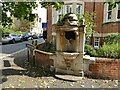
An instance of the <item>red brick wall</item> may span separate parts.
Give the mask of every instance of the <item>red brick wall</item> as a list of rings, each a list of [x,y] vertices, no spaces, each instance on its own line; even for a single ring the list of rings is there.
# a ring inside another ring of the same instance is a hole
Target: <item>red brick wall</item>
[[[118,79],[118,78],[120,74],[119,69],[120,71],[120,59],[116,59],[104,58],[96,58],[96,63],[94,64],[90,64],[89,69],[92,73],[92,75],[94,78],[98,78],[111,79]]]
[[[119,32],[120,34],[120,22],[113,22],[109,23],[103,24],[103,26],[102,30],[103,28],[102,32],[105,33],[113,33],[117,32],[115,33]]]
[[[95,2],[95,7],[94,9],[94,5],[93,7],[94,3],[92,2],[86,2],[85,5],[85,12],[88,11],[89,12],[93,12],[95,9],[96,14],[96,17],[94,21],[96,25],[96,27],[94,29],[95,32],[100,33],[118,33],[119,32],[120,34],[120,22],[115,22],[105,23],[103,24],[104,10],[104,3],[102,2]],[[100,45],[103,45],[103,38],[101,38],[105,35],[101,36],[100,41]],[[91,45],[94,45],[94,41],[92,37],[91,39],[91,43],[90,41]]]
[[[85,12],[88,11],[86,12],[91,12],[95,11],[96,15],[96,17],[94,21],[96,25],[96,26],[95,30],[94,28],[95,32],[99,32],[99,34],[102,30],[101,31],[103,22],[104,9],[104,5],[103,2],[94,2],[96,3],[92,2],[86,2],[85,5]]]
[[[47,66],[53,66],[54,63],[52,59],[49,59],[49,55],[39,52],[35,52],[35,60],[39,67],[40,66],[42,65]]]
[[[96,15],[95,22],[96,26],[95,30],[94,28],[95,32],[102,33],[114,33],[117,32],[115,33],[120,32],[120,22],[115,22],[107,23],[103,24],[104,10],[104,3],[102,2],[95,2],[95,8],[93,7],[94,3],[92,2],[86,2],[85,5],[85,13],[86,11],[89,12],[93,12],[95,10]]]

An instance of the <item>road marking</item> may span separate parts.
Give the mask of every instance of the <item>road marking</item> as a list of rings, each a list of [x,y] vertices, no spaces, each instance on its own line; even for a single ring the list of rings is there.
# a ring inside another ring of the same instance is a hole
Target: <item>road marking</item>
[[[12,56],[21,52],[25,50],[27,50],[27,48],[25,48],[23,49],[18,51],[10,54],[0,54],[0,59],[4,59],[4,58]]]
[[[9,54],[0,53],[0,59],[3,59],[7,57],[13,56],[14,58],[14,55],[18,54],[28,49],[27,48],[27,47],[23,49],[13,53]],[[39,43],[44,43],[46,41],[42,38],[38,40],[39,39],[37,39]]]
[[[25,48],[23,49],[18,51],[11,54],[12,55],[18,54],[19,53],[25,50],[27,50],[27,48]]]

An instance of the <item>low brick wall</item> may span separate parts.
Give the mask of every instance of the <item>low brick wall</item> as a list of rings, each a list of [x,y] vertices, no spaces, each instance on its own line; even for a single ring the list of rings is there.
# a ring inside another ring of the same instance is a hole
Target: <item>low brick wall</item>
[[[53,59],[48,58],[51,57],[49,56],[53,54],[45,52],[38,50],[33,51],[35,52],[35,61],[38,66],[44,66],[42,65],[47,66],[53,66],[54,62],[53,63]]]
[[[120,68],[120,59],[116,59],[106,58],[96,58],[96,63],[95,64],[91,64],[89,65],[89,69],[92,73],[92,77],[96,78],[111,79],[118,79],[119,76],[120,78],[119,74],[120,76],[120,70],[119,72]]]

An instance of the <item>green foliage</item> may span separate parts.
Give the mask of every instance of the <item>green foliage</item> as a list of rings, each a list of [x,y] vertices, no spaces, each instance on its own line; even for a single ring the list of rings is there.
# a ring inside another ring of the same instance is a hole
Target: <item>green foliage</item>
[[[86,37],[88,37],[93,33],[93,29],[95,26],[94,20],[96,15],[94,14],[96,13],[92,13],[86,12],[82,15],[78,14],[77,15],[79,23],[79,25],[82,25],[84,23],[86,31]],[[60,25],[64,25],[64,17],[70,14],[65,14],[67,15],[61,15],[59,20],[57,24]]]
[[[111,44],[107,45],[109,44],[105,44],[97,50],[97,56],[101,57],[114,58],[120,58],[120,47],[119,49],[118,44]]]
[[[85,45],[85,50],[86,54],[87,54],[91,56],[99,57],[110,58],[120,58],[120,48],[118,47],[118,43],[114,44],[116,43],[112,44],[105,44],[101,47],[100,48],[95,50],[92,46],[88,45]]]
[[[55,53],[56,49],[56,44],[52,42],[51,43],[47,41],[46,42],[42,44],[38,44],[36,47],[36,49],[37,49],[47,52]]]
[[[120,43],[120,33],[113,33],[109,35],[104,38],[104,42],[107,44]]]
[[[42,7],[48,8],[48,6],[52,5],[54,9],[55,7],[57,11],[58,10],[62,9],[62,7],[64,4],[64,2],[59,2],[53,1],[55,2],[51,2],[47,1],[49,2],[41,2],[39,3],[43,6]]]
[[[31,27],[31,22],[28,20],[20,20],[19,32],[20,31],[25,32],[29,32]]]
[[[104,45],[97,50],[97,56],[103,57],[114,58],[120,58],[120,49],[118,45],[119,45],[120,41],[120,34],[118,33],[113,33],[105,37],[104,42],[105,42]]]
[[[113,2],[113,0],[110,2],[104,2],[109,4],[111,8],[114,8],[120,4],[120,1],[115,2],[117,1]]]
[[[32,14],[32,9],[36,7],[37,7],[37,6],[36,2],[19,2],[15,1],[17,2],[2,2],[3,7],[2,5],[3,9],[2,7],[2,24],[3,26],[12,25],[12,16],[13,16],[19,19],[25,19],[31,21],[31,22],[34,21],[35,16],[36,15]],[[10,17],[7,16],[7,12],[10,12]]]
[[[55,53],[56,49],[56,44],[52,42],[50,44],[49,52],[54,53]]]
[[[84,23],[86,31],[86,37],[88,37],[93,33],[93,29],[95,26],[94,20],[96,16],[95,12],[89,13],[90,12],[86,12],[82,15],[78,14],[78,16],[77,14],[80,25]]]
[[[7,33],[11,33],[20,34],[25,33],[17,30],[19,29],[15,27],[4,27],[2,28],[3,34]]]
[[[84,49],[86,54],[90,55],[91,56],[96,56],[96,51],[92,46],[85,44],[85,48]]]
[[[59,19],[57,23],[59,25],[64,25],[64,16],[66,15],[62,14]]]

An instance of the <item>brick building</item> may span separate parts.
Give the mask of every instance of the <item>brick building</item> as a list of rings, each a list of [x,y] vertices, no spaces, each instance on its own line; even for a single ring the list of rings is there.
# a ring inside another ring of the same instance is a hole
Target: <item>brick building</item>
[[[74,1],[70,0],[72,1],[66,1],[64,7],[63,5],[63,9],[59,11],[56,11],[55,9],[49,10],[49,13],[47,14],[52,16],[51,20],[50,19],[47,21],[51,21],[52,20],[53,21],[47,24],[49,24],[49,28],[48,29],[50,28],[49,33],[51,29],[52,30],[53,30],[51,33],[54,32],[54,26],[54,25],[58,20],[60,14],[73,13],[78,13],[82,14],[87,11],[90,12],[94,12],[96,13],[96,17],[94,21],[96,25],[96,26],[93,30],[96,32],[92,34],[90,39],[86,39],[86,42],[93,46],[94,48],[98,48],[99,46],[103,45],[104,41],[104,37],[110,34],[111,33],[116,33],[120,32],[120,5],[116,7],[113,9],[110,8],[108,3],[104,4],[104,2],[86,2],[80,1],[76,0],[78,1]],[[51,25],[50,27],[50,23],[52,23]],[[51,12],[52,10],[52,14]],[[53,24],[53,28],[52,26]],[[50,35],[49,36],[50,38]]]
[[[93,34],[93,38],[91,38],[90,43],[92,45],[96,48],[102,45],[103,45],[104,41],[104,37],[110,34],[111,33],[116,33],[120,32],[120,5],[115,8],[114,9],[110,8],[108,3],[104,4],[103,2],[86,2],[85,5],[85,11],[87,11],[91,12],[95,11],[96,15],[96,17],[94,21],[95,21],[96,27],[94,29],[95,33]]]

